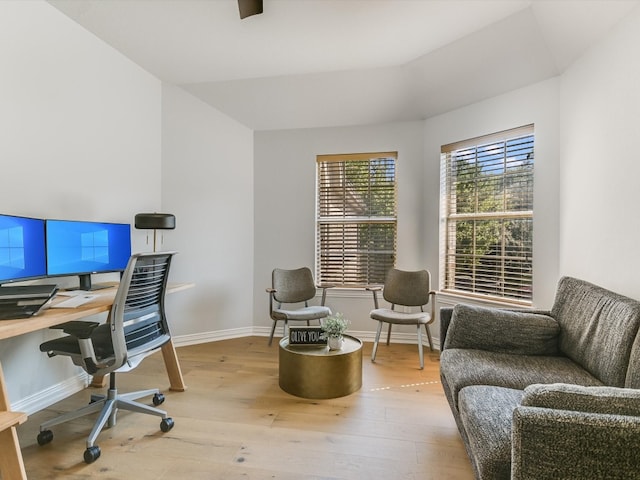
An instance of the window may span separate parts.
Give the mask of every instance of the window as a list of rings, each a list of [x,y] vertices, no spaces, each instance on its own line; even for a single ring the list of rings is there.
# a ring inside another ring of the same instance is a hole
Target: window
[[[530,304],[532,299],[533,193],[534,147],[533,125],[443,146],[441,151],[442,231],[440,286],[443,291],[474,294]]]
[[[396,251],[396,170],[397,152],[333,155],[321,155],[317,157],[317,206],[316,277],[319,282],[344,287],[360,287],[373,284],[383,284],[387,271],[395,265]]]

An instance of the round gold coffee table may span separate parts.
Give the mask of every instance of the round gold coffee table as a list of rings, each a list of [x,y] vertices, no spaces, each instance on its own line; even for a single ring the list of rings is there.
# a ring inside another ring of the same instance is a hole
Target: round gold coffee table
[[[311,399],[326,399],[346,396],[360,389],[362,385],[362,342],[354,337],[345,335],[342,350],[329,350],[327,346],[311,346],[289,345],[289,338],[285,337],[279,342],[279,386],[286,392],[296,396]]]

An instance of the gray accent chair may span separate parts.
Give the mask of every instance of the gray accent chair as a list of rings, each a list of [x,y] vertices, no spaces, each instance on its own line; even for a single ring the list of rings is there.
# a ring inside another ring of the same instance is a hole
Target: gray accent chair
[[[483,480],[640,479],[640,302],[578,279],[563,276],[558,285],[555,301],[551,311],[514,311],[459,305],[441,310],[441,378],[443,387],[477,478]]]
[[[433,352],[433,340],[428,326],[435,320],[435,292],[431,290],[430,274],[427,270],[407,271],[391,268],[388,273],[383,287],[366,287],[373,294],[374,308],[370,313],[370,317],[378,323],[376,335],[372,352],[371,361],[375,362],[380,336],[383,324],[388,324],[387,339],[386,344],[389,345],[392,327],[394,325],[415,325],[417,330],[417,342],[419,355],[420,369],[424,369],[424,358],[422,340],[422,326],[426,331],[430,348]],[[380,308],[377,293],[382,290],[383,299],[390,304],[390,308]],[[425,311],[425,307],[430,304],[430,312]]]
[[[325,285],[316,286],[311,270],[307,266],[290,270],[277,268],[272,271],[272,287],[265,290],[269,295],[269,314],[273,322],[268,343],[270,347],[278,321],[283,321],[283,336],[286,334],[289,321],[305,322],[308,326],[312,320],[320,321],[331,314],[330,308],[325,306],[327,289],[333,286]],[[317,292],[317,287],[322,289],[321,305],[309,305],[309,301],[314,298]]]
[[[164,402],[164,397],[157,388],[127,393],[119,393],[116,387],[116,372],[124,372],[132,370],[147,356],[157,351],[171,339],[165,313],[164,300],[170,265],[174,252],[154,253],[143,253],[132,255],[123,274],[106,322],[71,321],[52,328],[61,328],[66,335],[40,344],[40,350],[50,356],[68,356],[75,365],[82,367],[88,374],[102,376],[109,374],[109,388],[105,395],[91,395],[91,403],[78,410],[63,414],[41,424],[37,440],[39,445],[45,445],[53,440],[52,427],[90,414],[99,413],[86,443],[84,457],[85,463],[92,463],[101,455],[100,448],[95,443],[104,426],[112,427],[116,426],[116,415],[119,409],[161,417],[160,429],[167,433],[174,425],[172,418],[163,410],[134,400],[153,395],[153,405],[157,406]]]

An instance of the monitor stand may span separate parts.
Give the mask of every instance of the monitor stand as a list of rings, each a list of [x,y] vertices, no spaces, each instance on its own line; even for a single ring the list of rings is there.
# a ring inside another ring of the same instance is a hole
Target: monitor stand
[[[109,288],[113,285],[105,284],[92,284],[91,278],[91,274],[80,274],[79,277],[80,287],[79,285],[79,290],[88,291],[92,291]]]

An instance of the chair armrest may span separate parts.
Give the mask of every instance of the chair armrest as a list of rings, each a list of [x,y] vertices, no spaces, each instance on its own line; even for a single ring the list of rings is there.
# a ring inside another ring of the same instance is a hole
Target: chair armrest
[[[436,299],[437,291],[433,290],[432,289],[429,293],[430,300],[429,301],[431,307],[430,310],[430,319],[429,324],[434,322],[436,317]]]
[[[269,295],[269,314],[272,319],[273,317],[273,311],[274,295],[277,290],[273,288],[269,287],[270,288],[266,288],[266,291]]]
[[[333,288],[336,286],[332,284],[320,284],[315,288],[320,288],[322,289],[322,293],[321,304],[323,307],[325,305],[327,288],[328,289]]]
[[[514,409],[512,431],[512,480],[596,479],[601,480],[638,478],[640,470],[640,417],[620,415],[588,413],[535,407],[520,406]]]
[[[80,339],[88,339],[91,335],[94,329],[101,325],[97,322],[83,321],[72,321],[50,327],[52,329],[61,329],[65,333],[73,336]]]
[[[379,307],[377,292],[381,292],[383,288],[381,287],[383,286],[368,286],[364,288],[367,291],[371,291],[373,296],[374,305],[374,309],[378,309]]]
[[[504,353],[528,355],[557,355],[560,327],[556,320],[547,315],[525,311],[517,311],[494,308],[488,308],[459,304],[454,307],[447,330],[443,349],[451,348],[478,349]]]

